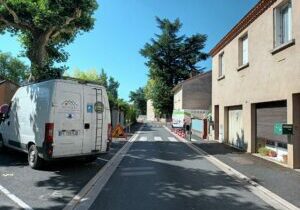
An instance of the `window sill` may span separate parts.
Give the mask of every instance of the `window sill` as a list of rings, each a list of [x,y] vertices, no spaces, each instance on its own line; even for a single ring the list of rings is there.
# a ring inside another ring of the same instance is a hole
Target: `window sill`
[[[294,45],[295,45],[295,39],[292,39],[292,40],[288,42],[281,45],[280,45],[272,50],[271,49],[271,54],[273,55],[279,52],[280,52],[285,49]]]
[[[240,71],[248,67],[249,67],[249,63],[245,63],[247,64],[242,65],[237,68],[237,71]]]
[[[225,75],[218,77],[218,81],[219,81],[225,78]]]

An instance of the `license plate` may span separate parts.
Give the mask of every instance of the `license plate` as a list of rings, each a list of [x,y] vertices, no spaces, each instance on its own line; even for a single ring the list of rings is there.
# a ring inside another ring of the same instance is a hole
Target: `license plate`
[[[79,135],[79,131],[75,130],[62,130],[64,131],[59,131],[59,136],[78,136]]]

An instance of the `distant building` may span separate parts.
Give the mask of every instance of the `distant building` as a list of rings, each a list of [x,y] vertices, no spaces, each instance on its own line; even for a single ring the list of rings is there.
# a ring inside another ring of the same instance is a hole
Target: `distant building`
[[[214,126],[214,139],[244,150],[250,153],[256,153],[261,148],[267,148],[276,152],[276,157],[272,156],[273,159],[282,162],[287,162],[288,166],[294,168],[300,168],[300,58],[300,21],[299,17],[300,11],[300,0],[260,0],[254,8],[249,11],[246,15],[211,51],[212,61],[212,92],[212,106]],[[294,126],[293,134],[290,138],[286,135],[279,135],[274,131],[276,123],[290,124]]]
[[[212,73],[213,72],[209,71],[202,74],[199,74],[188,79],[180,83],[173,88],[174,98],[174,109],[172,119],[173,117],[173,127],[181,127],[185,124],[191,124],[191,128],[194,134],[198,135],[203,138],[207,138],[207,119],[209,111],[211,104],[211,97],[212,77]]]
[[[15,83],[0,77],[0,107],[3,104],[9,104],[12,98],[16,91],[19,87],[19,85]]]
[[[155,121],[155,113],[152,100],[147,100],[147,121]]]

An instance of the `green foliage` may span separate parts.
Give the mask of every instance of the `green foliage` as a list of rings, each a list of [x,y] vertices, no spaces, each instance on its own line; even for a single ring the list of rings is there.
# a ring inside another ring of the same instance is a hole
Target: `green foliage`
[[[146,92],[147,98],[151,99],[153,103],[154,111],[155,109],[155,114],[161,117],[165,114],[169,115],[169,117],[172,113],[173,107],[173,101],[172,88],[168,86],[167,86],[165,82],[157,79],[158,80],[149,80],[146,87]]]
[[[147,102],[145,94],[145,92],[144,88],[139,87],[136,91],[131,91],[129,96],[130,100],[130,102],[133,102],[134,106],[138,113],[138,114],[145,115],[146,113],[147,106]]]
[[[262,147],[258,149],[258,153],[262,155],[263,156],[268,156],[270,151],[271,150],[265,147]]]
[[[173,99],[172,88],[180,82],[188,78],[193,74],[197,74],[202,72],[202,69],[196,65],[201,61],[207,59],[208,55],[202,51],[208,36],[201,34],[196,34],[189,37],[179,35],[182,24],[178,18],[173,23],[167,19],[162,19],[156,18],[158,24],[158,28],[161,30],[161,34],[155,35],[155,38],[151,39],[151,43],[146,43],[143,49],[140,50],[141,55],[148,59],[146,64],[149,69],[149,79],[155,81],[151,86],[157,91],[166,91],[150,94],[148,98],[153,100],[153,104],[159,113],[163,114],[171,115],[173,108]]]
[[[138,114],[137,112],[138,112],[135,108],[134,106],[130,106],[129,110],[127,112],[126,116],[126,120],[130,122],[131,123],[135,123],[137,122],[137,118]]]
[[[98,5],[96,0],[61,0],[57,1],[47,0],[0,0],[0,33],[8,32],[18,37],[21,42],[24,49],[23,55],[27,56],[31,62],[31,68],[32,80],[60,77],[66,68],[65,66],[59,67],[54,67],[59,63],[65,62],[69,55],[62,49],[67,45],[74,41],[77,35],[83,32],[86,32],[92,29],[95,21],[92,16]]]
[[[73,75],[74,78],[77,78],[82,80],[91,81],[95,82],[100,84],[99,77],[97,73],[96,69],[93,69],[85,71],[80,71],[79,69],[75,69]]]
[[[12,56],[8,53],[4,53],[0,52],[0,77],[7,79],[19,84],[23,82],[28,78],[29,72],[29,68],[20,60],[19,59]]]

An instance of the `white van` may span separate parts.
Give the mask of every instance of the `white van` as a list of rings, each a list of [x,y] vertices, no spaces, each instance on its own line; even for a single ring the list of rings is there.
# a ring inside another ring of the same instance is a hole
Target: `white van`
[[[107,151],[110,143],[111,123],[110,110],[108,98],[105,87],[76,80],[68,80],[56,79],[42,82],[21,87],[16,92],[11,102],[9,112],[2,118],[0,126],[0,145],[27,152],[29,165],[33,168],[39,168],[44,160],[51,160],[61,158],[82,156],[90,160],[95,160],[98,155]]]

